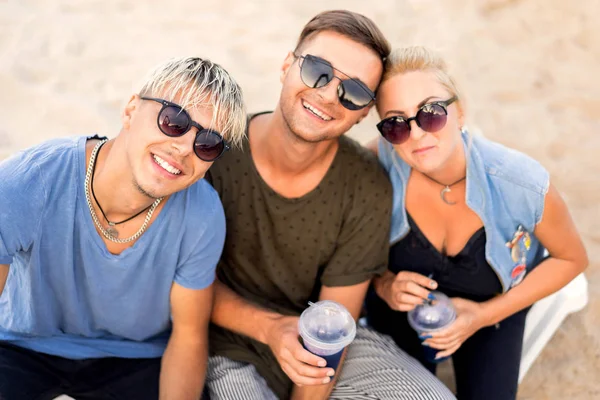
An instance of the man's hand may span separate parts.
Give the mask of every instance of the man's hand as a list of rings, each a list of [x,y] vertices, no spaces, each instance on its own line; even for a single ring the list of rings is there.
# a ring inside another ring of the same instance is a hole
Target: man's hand
[[[430,290],[437,288],[437,283],[431,279],[423,275],[414,272],[402,271],[395,275],[391,271],[387,271],[384,275],[378,278],[375,283],[375,288],[377,293],[388,305],[392,309],[398,311],[409,311],[422,304],[430,298]]]
[[[484,309],[480,303],[460,298],[452,298],[452,302],[457,312],[457,318],[450,326],[437,332],[424,334],[432,337],[422,343],[441,351],[437,353],[436,358],[443,358],[451,355],[458,350],[463,343],[476,332],[483,327],[488,325]]]
[[[299,317],[291,317],[283,316],[275,319],[271,327],[268,331],[266,340],[267,344],[271,349],[282,369],[295,384],[299,386],[308,385],[319,385],[329,383],[334,374],[334,370],[330,368],[324,368],[327,362],[322,358],[317,356],[304,349],[299,340],[298,325]]]

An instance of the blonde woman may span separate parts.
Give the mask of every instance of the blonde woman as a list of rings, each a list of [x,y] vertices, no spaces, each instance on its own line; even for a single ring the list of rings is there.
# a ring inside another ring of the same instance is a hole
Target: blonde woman
[[[537,162],[525,155],[481,137],[473,137],[463,128],[465,117],[463,100],[442,58],[421,46],[395,50],[387,60],[386,71],[378,93],[377,110],[382,120],[377,126],[381,134],[376,147],[380,161],[388,172],[394,191],[389,271],[375,280],[367,302],[369,323],[376,329],[393,337],[398,345],[435,372],[435,362],[427,362],[423,355],[423,345],[438,350],[437,360],[452,355],[456,375],[458,399],[515,399],[526,312],[533,303],[559,289],[584,270],[588,263],[586,252],[566,206],[557,191],[550,182],[548,172]],[[413,331],[407,323],[406,312],[427,300],[433,288],[450,296],[457,311],[457,318],[453,324],[443,330],[427,335]]]

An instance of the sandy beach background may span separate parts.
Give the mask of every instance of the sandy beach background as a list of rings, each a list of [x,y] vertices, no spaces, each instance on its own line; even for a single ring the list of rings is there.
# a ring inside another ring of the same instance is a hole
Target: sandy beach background
[[[591,263],[587,273],[590,284],[590,303],[585,310],[568,318],[536,361],[520,388],[519,399],[600,399],[600,229],[600,185],[597,178],[600,171],[600,33],[600,0],[479,0],[277,1],[179,1],[84,0],[78,1],[0,0],[0,160],[16,151],[54,137],[96,133],[113,137],[118,133],[120,110],[145,72],[156,63],[173,56],[199,55],[220,63],[234,75],[244,89],[249,111],[271,109],[279,97],[279,68],[287,51],[291,50],[303,25],[315,14],[326,9],[344,8],[363,13],[376,21],[394,45],[425,44],[445,52],[467,96],[471,122],[491,138],[535,157],[551,172],[552,181],[563,194],[587,246]],[[363,142],[376,135],[374,113],[349,134]]]

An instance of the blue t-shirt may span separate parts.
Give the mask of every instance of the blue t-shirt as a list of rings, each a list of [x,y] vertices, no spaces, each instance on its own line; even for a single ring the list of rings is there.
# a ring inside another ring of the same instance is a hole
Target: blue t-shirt
[[[19,153],[0,164],[0,264],[10,264],[8,278],[0,300],[0,340],[36,351],[72,359],[111,357],[138,358],[162,356],[170,333],[170,292],[173,282],[190,289],[204,289],[212,284],[225,239],[225,217],[218,195],[204,179],[171,196],[155,220],[133,246],[116,255],[110,254],[96,230],[85,198],[84,183],[86,168],[86,137],[53,140]]]

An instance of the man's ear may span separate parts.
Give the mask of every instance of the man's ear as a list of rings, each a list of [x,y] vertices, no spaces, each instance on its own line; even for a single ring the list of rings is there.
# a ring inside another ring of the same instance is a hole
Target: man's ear
[[[132,119],[135,112],[138,109],[140,101],[140,96],[137,94],[133,94],[126,105],[123,110],[121,115],[123,128],[128,129],[130,128]]]
[[[291,67],[296,59],[293,52],[289,52],[284,60],[284,61],[281,67],[280,82],[283,83],[288,72]]]

